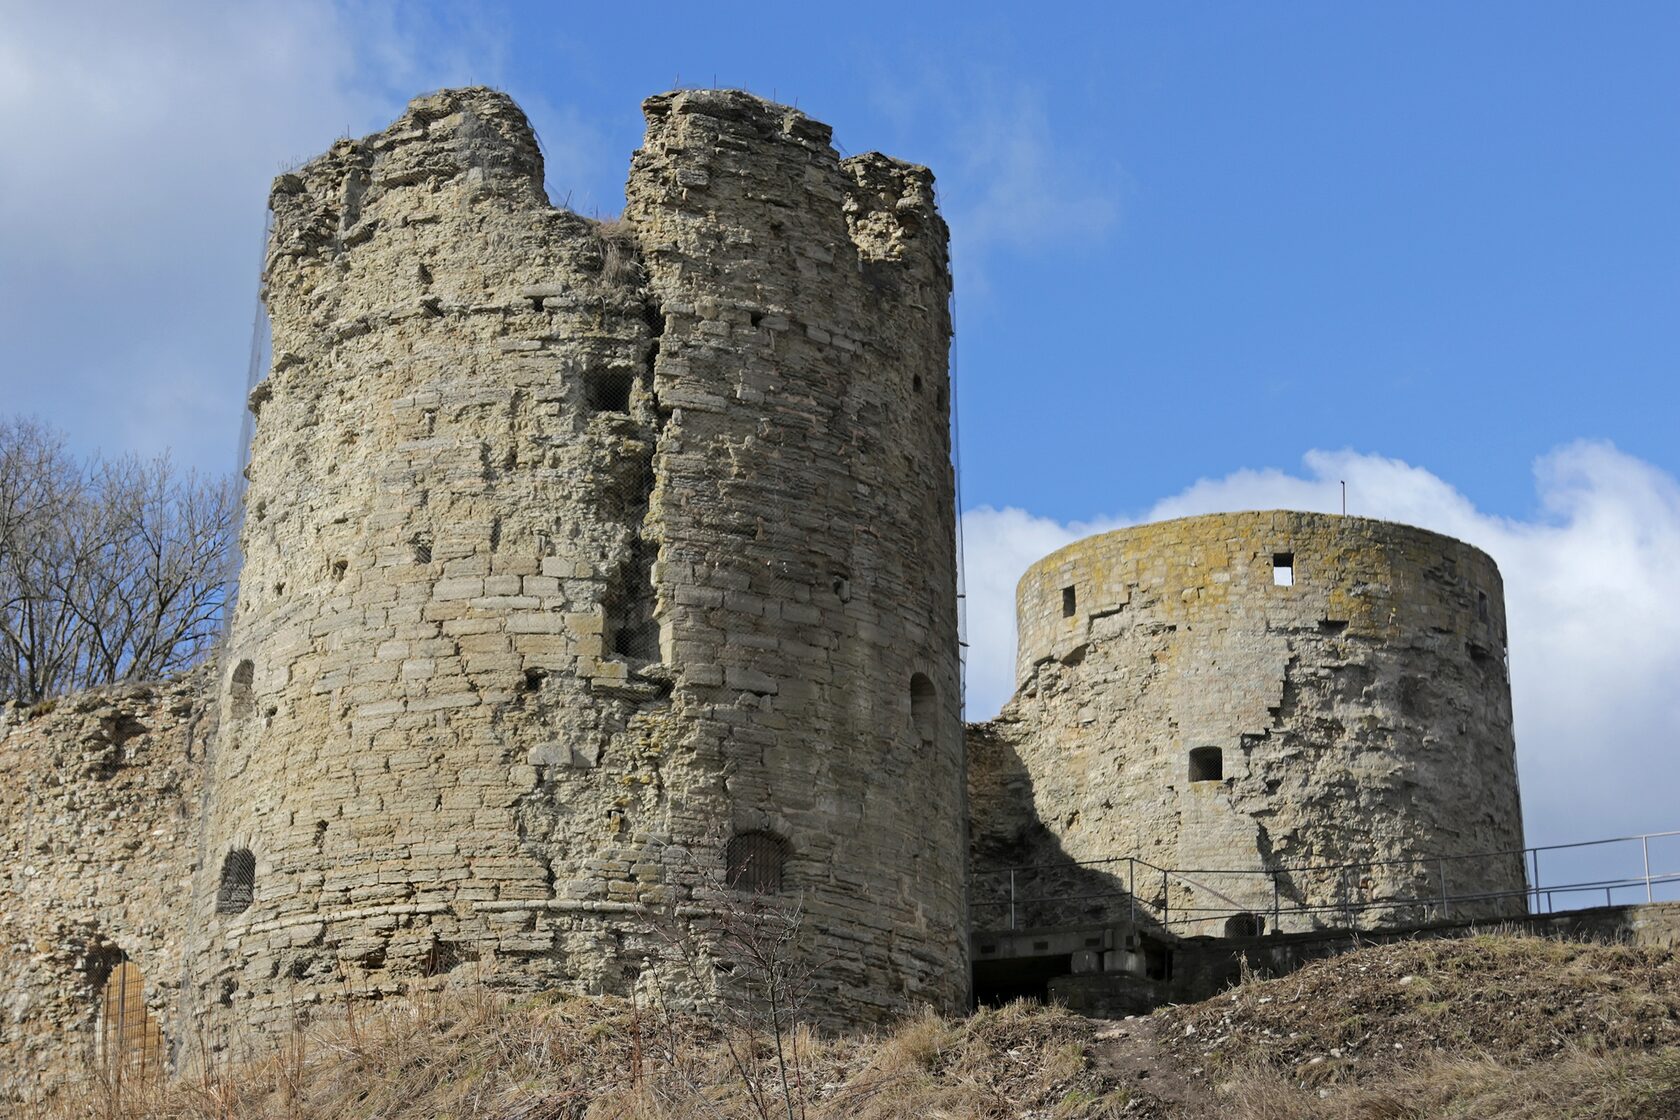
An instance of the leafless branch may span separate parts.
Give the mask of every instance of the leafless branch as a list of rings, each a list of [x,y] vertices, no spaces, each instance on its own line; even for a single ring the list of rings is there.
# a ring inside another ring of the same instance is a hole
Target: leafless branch
[[[229,483],[176,470],[167,458],[77,462],[57,433],[25,419],[0,420],[0,696],[34,701],[71,690],[124,680],[161,678],[183,670],[201,659],[216,639],[229,590],[231,549],[237,505]]]

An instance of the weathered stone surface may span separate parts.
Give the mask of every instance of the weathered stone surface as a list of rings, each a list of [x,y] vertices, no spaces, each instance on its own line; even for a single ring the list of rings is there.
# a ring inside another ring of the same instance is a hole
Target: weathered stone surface
[[[101,1021],[101,994],[114,967],[126,960],[141,970],[145,1010],[170,1037],[176,1034],[186,938],[185,906],[193,869],[204,758],[214,727],[203,701],[204,673],[167,685],[133,685],[94,690],[31,707],[9,704],[0,709],[0,858],[7,872],[0,884],[0,966],[7,979],[0,1005],[0,1102],[28,1099],[89,1074],[108,1024]]]
[[[1311,867],[1278,875],[1280,909],[1314,908],[1285,918],[1286,930],[1345,924],[1388,925],[1438,915],[1427,907],[1359,909],[1370,900],[1440,896],[1444,879],[1448,894],[1504,893],[1499,899],[1458,907],[1460,917],[1523,913],[1524,875],[1519,857],[1456,861],[1449,857],[1522,848],[1500,575],[1490,557],[1460,542],[1403,525],[1327,515],[1269,512],[1204,516],[1127,529],[1079,541],[1034,564],[1019,583],[1018,693],[999,719],[969,730],[977,893],[983,901],[979,925],[1005,925],[1006,865],[1135,856],[1160,868],[1208,871],[1172,877],[1165,892],[1152,872],[1136,888],[1149,917],[1170,907],[1175,932],[1218,933],[1234,909],[1270,916],[1273,869]],[[1046,872],[1020,894],[1127,889],[1124,862],[1105,875]],[[1191,751],[1217,749],[1222,773],[1218,780],[1192,780]],[[1273,566],[1287,556],[1292,570],[1285,586]]]
[[[705,919],[731,834],[765,830],[787,842],[782,904],[804,906],[802,958],[821,963],[812,1010],[831,1024],[870,1022],[917,1005],[960,1006],[967,992],[963,773],[955,615],[953,485],[948,438],[946,238],[927,171],[874,155],[840,160],[823,124],[742,93],[694,90],[649,99],[647,143],[633,158],[624,219],[607,227],[547,205],[535,137],[506,96],[475,88],[422,97],[385,133],[347,142],[276,184],[265,282],[276,358],[256,407],[240,596],[231,633],[195,909],[189,995],[208,1023],[289,1024],[295,1004],[461,976],[612,992],[657,982],[670,998],[708,1001],[642,912],[688,907],[702,952],[719,951]],[[217,912],[218,875],[229,852],[253,852],[257,879],[249,909]],[[933,683],[932,735],[912,725],[911,680]]]

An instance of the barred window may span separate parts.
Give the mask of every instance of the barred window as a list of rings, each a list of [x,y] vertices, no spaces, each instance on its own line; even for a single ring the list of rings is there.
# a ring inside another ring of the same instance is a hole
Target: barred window
[[[230,851],[224,859],[222,867],[216,902],[216,913],[221,914],[235,914],[243,912],[251,906],[254,897],[255,859],[251,850],[242,848]]]
[[[782,892],[787,850],[786,841],[771,833],[763,831],[748,831],[731,836],[726,848],[726,882],[732,889],[757,894],[772,894]]]
[[[230,676],[230,716],[234,719],[245,719],[254,714],[254,664],[249,658],[238,662]]]
[[[1225,937],[1258,937],[1264,932],[1265,924],[1264,918],[1254,913],[1241,913],[1231,917],[1225,922],[1224,933]]]

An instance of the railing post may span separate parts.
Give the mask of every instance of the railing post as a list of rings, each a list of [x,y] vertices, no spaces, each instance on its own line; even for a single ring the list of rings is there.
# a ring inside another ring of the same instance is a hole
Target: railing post
[[[1170,888],[1167,871],[1163,868],[1162,872],[1163,892],[1163,903],[1162,907],[1163,919],[1163,929],[1170,932]]]
[[[1009,929],[1013,932],[1016,928],[1016,876],[1015,869],[1011,868],[1009,874]]]
[[[1641,839],[1643,856],[1645,885],[1648,903],[1653,901],[1649,864],[1648,835],[1643,835]]]
[[[1135,857],[1128,857],[1128,883],[1129,917],[1130,926],[1129,935],[1135,940],[1137,927],[1136,910],[1135,877]]]
[[[1272,932],[1275,936],[1279,931],[1280,914],[1279,895],[1279,888],[1276,868],[1270,871],[1272,891]]]
[[[1450,916],[1450,908],[1445,863],[1444,858],[1438,860],[1438,871],[1440,879],[1441,889],[1442,913],[1444,918]]]

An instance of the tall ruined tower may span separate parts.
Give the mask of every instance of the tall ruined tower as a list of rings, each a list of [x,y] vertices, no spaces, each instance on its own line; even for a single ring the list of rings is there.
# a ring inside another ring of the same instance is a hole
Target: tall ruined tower
[[[334,149],[275,185],[265,284],[274,337],[273,372],[257,387],[240,594],[232,628],[190,926],[189,1001],[261,1026],[329,994],[386,992],[462,970],[497,983],[617,991],[650,982],[705,1002],[707,985],[679,969],[649,923],[676,920],[708,955],[711,914],[751,892],[804,911],[797,953],[819,965],[813,1007],[835,1023],[871,1022],[919,1003],[956,1007],[967,993],[963,756],[955,611],[953,479],[949,443],[947,239],[927,171],[873,154],[840,160],[825,125],[740,92],[683,91],[649,99],[647,140],[633,160],[624,220],[604,226],[548,205],[534,133],[507,96],[470,88],[422,97],[387,131]]]

